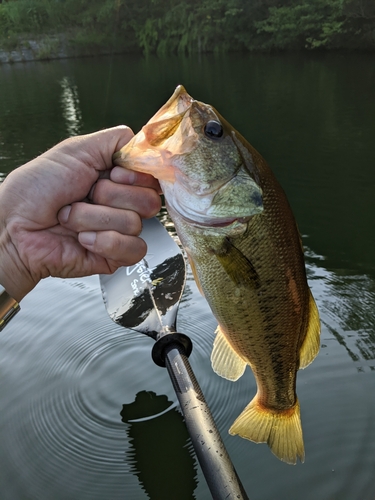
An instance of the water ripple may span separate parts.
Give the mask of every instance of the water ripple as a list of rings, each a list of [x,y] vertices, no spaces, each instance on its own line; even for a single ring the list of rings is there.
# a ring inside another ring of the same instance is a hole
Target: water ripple
[[[27,498],[37,499],[94,498],[144,498],[135,474],[136,462],[128,434],[129,424],[122,422],[120,414],[123,404],[132,402],[138,392],[145,389],[166,394],[171,404],[171,411],[176,405],[176,398],[166,371],[153,364],[150,353],[153,340],[113,324],[106,315],[96,282],[92,288],[89,283],[59,282],[46,282],[46,290],[42,290],[46,307],[54,303],[56,287],[69,286],[69,293],[59,297],[59,307],[55,308],[54,321],[42,326],[43,319],[35,322],[34,329],[41,332],[39,337],[25,337],[25,356],[28,360],[24,367],[26,373],[32,364],[32,379],[25,379],[22,399],[18,396],[16,412],[7,407],[8,413],[13,414],[13,418],[5,418],[6,430],[2,444],[8,455],[8,468],[27,472]],[[60,331],[67,311],[79,303],[80,316],[74,317],[75,323],[64,326],[64,334]],[[9,349],[5,358],[9,362],[17,357],[16,346],[5,339],[5,346]],[[22,498],[22,494],[13,491],[11,498]],[[95,328],[83,318],[91,317]],[[21,323],[31,319],[20,315]],[[49,483],[48,491],[44,491],[42,485]],[[30,358],[30,350],[34,351],[33,364]],[[11,327],[7,333],[12,334]]]
[[[1,498],[5,500],[84,500],[128,498],[134,500],[146,498],[157,488],[149,477],[156,468],[149,464],[164,463],[155,453],[165,450],[171,430],[169,417],[176,425],[178,449],[168,453],[175,458],[172,462],[181,466],[178,476],[186,487],[187,498],[192,498],[197,474],[191,456],[191,446],[180,428],[176,398],[166,370],[155,366],[151,359],[152,339],[118,326],[108,318],[101,299],[97,277],[83,280],[47,280],[24,300],[22,311],[2,333],[0,347],[2,383],[0,389],[2,402],[0,467]],[[365,277],[342,277],[321,267],[322,259],[311,254],[308,265],[309,279],[323,319],[322,351],[311,367],[299,373],[297,387],[300,400],[307,457],[305,467],[289,468],[277,461],[265,445],[258,445],[228,435],[227,430],[256,392],[254,377],[249,369],[239,381],[232,383],[213,374],[210,361],[216,323],[205,300],[200,295],[188,267],[187,284],[178,314],[178,330],[190,336],[194,346],[190,361],[229,452],[251,498],[274,498],[276,486],[286,498],[295,499],[293,487],[302,492],[305,484],[317,484],[322,498],[371,498],[367,491],[374,483],[368,462],[375,454],[375,431],[372,425],[375,409],[372,394],[374,385],[373,356],[374,342],[371,304],[375,303],[373,282]],[[140,394],[162,395],[165,406],[150,409],[139,421],[122,420],[122,405],[131,405]],[[209,498],[203,482],[198,483],[197,498]],[[312,488],[303,496],[308,500],[317,498],[317,489]],[[249,463],[256,463],[256,476],[249,477]],[[348,302],[347,293],[357,299]],[[267,481],[271,472],[275,482]],[[341,474],[339,482],[332,474]],[[345,476],[357,478],[353,483]]]

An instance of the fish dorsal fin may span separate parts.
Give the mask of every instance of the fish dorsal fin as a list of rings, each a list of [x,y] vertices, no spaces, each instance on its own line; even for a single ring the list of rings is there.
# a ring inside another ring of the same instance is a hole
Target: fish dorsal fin
[[[226,238],[220,251],[214,251],[217,258],[231,280],[238,286],[240,285],[250,287],[255,289],[259,287],[259,277],[252,263],[240,250],[236,248],[228,238]]]
[[[237,381],[243,374],[246,367],[246,363],[234,350],[230,344],[219,326],[218,326],[211,356],[212,367],[216,374],[231,381]]]
[[[306,335],[300,350],[300,361],[299,368],[302,369],[306,368],[315,358],[319,352],[320,344],[320,322],[318,310],[314,299],[310,291],[309,302],[309,322]]]

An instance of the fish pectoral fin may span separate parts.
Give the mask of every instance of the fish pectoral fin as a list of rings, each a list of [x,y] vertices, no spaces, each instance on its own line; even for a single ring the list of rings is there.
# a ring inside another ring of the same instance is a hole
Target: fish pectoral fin
[[[228,238],[226,238],[222,247],[218,250],[214,250],[214,253],[227,274],[236,285],[250,286],[252,288],[259,288],[259,277],[252,263],[240,250],[236,248]]]
[[[247,364],[234,350],[230,344],[219,326],[217,327],[216,333],[216,337],[214,341],[212,354],[211,355],[211,359],[212,367],[216,374],[231,381],[237,381],[243,374]]]
[[[243,438],[248,439],[256,443],[267,443],[273,454],[286,463],[295,465],[298,457],[304,463],[304,447],[300,417],[300,407],[297,399],[295,406],[287,410],[282,411],[270,410],[260,404],[257,395],[254,398],[234,422],[229,430],[230,435],[238,435]]]
[[[202,288],[200,282],[196,268],[194,261],[190,255],[188,251],[186,251],[186,252],[188,259],[193,275],[195,281],[199,291],[204,298],[204,293]]]
[[[299,368],[304,369],[314,360],[318,353],[320,348],[320,322],[318,310],[314,299],[310,290],[309,307],[309,322],[308,327],[305,338],[302,344],[300,351],[300,357]]]

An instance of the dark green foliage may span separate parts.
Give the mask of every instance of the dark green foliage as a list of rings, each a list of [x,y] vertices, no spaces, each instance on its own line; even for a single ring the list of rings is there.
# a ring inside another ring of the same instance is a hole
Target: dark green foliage
[[[319,48],[323,47],[334,48],[338,39],[347,31],[345,27],[345,19],[343,15],[343,0],[304,0],[297,2],[293,2],[288,6],[270,7],[268,18],[255,23],[259,34],[268,34],[263,43],[263,48],[294,49],[302,47],[307,48]]]
[[[273,6],[269,8],[267,18],[255,23],[258,34],[264,34],[264,39],[259,47],[270,49],[297,49],[302,48],[313,49],[326,48],[330,49],[343,48],[375,48],[375,2],[370,0],[296,0],[282,6]]]
[[[187,53],[209,51],[246,50],[323,49],[350,48],[375,49],[375,0],[288,0],[281,2],[276,0],[9,0],[0,4],[0,43],[4,48],[6,40],[12,41],[18,36],[65,33],[74,46],[107,47],[117,51],[126,50],[138,50],[146,53]]]

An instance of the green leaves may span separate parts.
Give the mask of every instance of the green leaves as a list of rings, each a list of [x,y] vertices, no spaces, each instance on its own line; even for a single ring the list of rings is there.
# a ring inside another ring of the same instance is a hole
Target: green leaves
[[[373,9],[369,0],[294,0],[287,5],[281,6],[269,6],[267,18],[254,23],[258,34],[264,37],[259,47],[265,49],[322,49],[350,48],[358,46],[359,37],[362,29],[354,29],[354,24],[359,24],[352,21],[360,19],[358,13],[362,12],[362,25],[368,24],[370,12],[372,16],[372,23],[373,41],[369,43],[375,49],[375,6]]]
[[[146,54],[154,53],[163,54],[171,53],[218,52],[230,50],[268,50],[356,48],[375,48],[375,0],[369,0],[277,0],[58,0],[14,0],[0,3],[0,43],[12,36],[34,34],[68,33],[70,40],[92,43],[105,47],[110,46],[117,50],[138,50]]]

